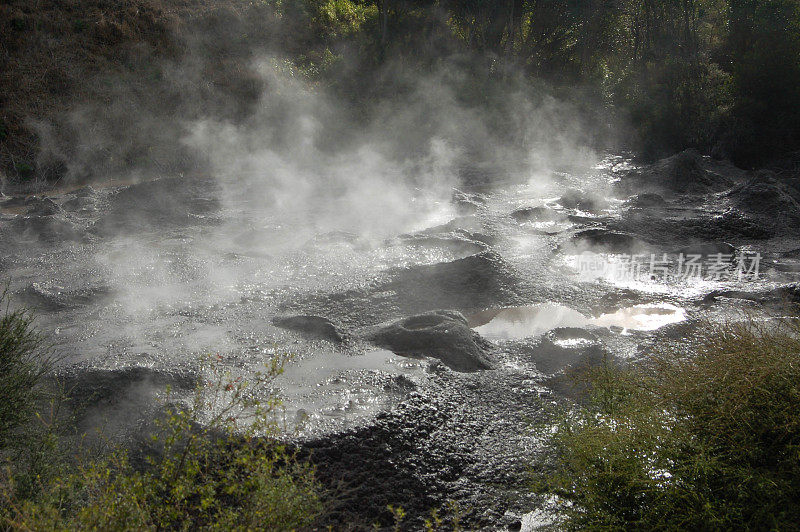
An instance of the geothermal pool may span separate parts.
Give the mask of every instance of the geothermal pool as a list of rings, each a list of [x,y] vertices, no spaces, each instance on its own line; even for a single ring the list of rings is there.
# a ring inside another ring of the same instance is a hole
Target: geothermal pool
[[[774,225],[768,214],[748,207],[748,175],[700,157],[695,163],[704,172],[727,173],[735,186],[724,192],[680,194],[665,187],[655,207],[619,185],[650,172],[611,155],[596,166],[458,189],[404,191],[403,205],[368,205],[357,193],[337,193],[305,213],[289,197],[265,200],[256,175],[236,183],[214,178],[179,178],[57,192],[46,197],[6,200],[0,215],[0,275],[9,281],[14,304],[30,307],[62,358],[58,371],[81,397],[97,397],[85,419],[109,420],[116,437],[128,438],[167,384],[188,397],[203,372],[202,357],[213,354],[232,376],[248,377],[278,352],[292,354],[272,389],[282,397],[285,436],[317,457],[322,478],[361,478],[348,511],[358,515],[380,510],[385,499],[408,499],[396,485],[413,485],[424,503],[454,499],[469,509],[473,524],[518,520],[542,503],[520,489],[537,446],[528,429],[549,404],[568,398],[553,384],[573,366],[606,358],[635,362],[656,344],[682,348],[702,322],[782,315],[784,303],[797,295],[800,243],[791,224]],[[575,262],[584,252],[610,264],[624,257],[666,257],[666,268],[648,276],[586,275]],[[682,257],[726,255],[716,277],[682,275]],[[736,276],[737,258],[760,259],[759,275]],[[363,482],[363,472],[374,472],[374,483]],[[454,311],[433,319],[430,311]],[[742,229],[764,228],[756,237]]]

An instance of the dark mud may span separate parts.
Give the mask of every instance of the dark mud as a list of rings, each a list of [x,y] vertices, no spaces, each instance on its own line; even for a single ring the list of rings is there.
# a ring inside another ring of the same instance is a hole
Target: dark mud
[[[455,371],[468,372],[491,369],[495,366],[488,355],[491,345],[470,329],[466,318],[460,312],[439,310],[406,318],[393,323],[373,328],[364,334],[365,338],[372,343],[401,355],[410,356],[430,356],[437,359]]]
[[[717,161],[708,157],[704,157],[694,150],[687,150],[649,166],[626,172],[617,184],[618,189],[628,194],[640,194],[644,192],[661,192],[671,194],[689,194],[693,195],[720,192],[729,188],[744,176],[744,172],[736,168],[730,163]]]
[[[403,227],[379,241],[336,227],[310,228],[294,219],[276,219],[262,206],[228,198],[214,180],[181,178],[75,191],[46,198],[5,198],[0,206],[0,269],[17,303],[32,308],[64,359],[59,371],[82,409],[79,430],[107,423],[114,434],[136,435],[151,413],[157,394],[168,386],[187,396],[203,369],[198,360],[212,352],[227,371],[244,376],[261,369],[275,352],[295,354],[275,387],[286,399],[286,418],[305,422],[286,437],[316,466],[329,506],[321,524],[344,530],[392,525],[388,504],[406,509],[405,529],[419,529],[431,510],[459,518],[467,529],[533,529],[531,513],[546,506],[527,490],[528,468],[537,466],[539,445],[530,428],[549,419],[549,410],[578,396],[570,374],[605,358],[624,364],[647,356],[655,348],[686,349],[705,321],[778,317],[800,299],[800,215],[796,175],[789,170],[752,174],[689,151],[649,166],[637,167],[618,159],[579,174],[556,174],[546,183],[490,185],[482,173],[479,186],[454,191],[444,217],[432,217],[427,227]],[[733,264],[744,253],[761,253],[763,261],[758,280],[636,281],[584,276],[574,262],[582,253],[605,260],[616,254],[666,255],[723,254]]]
[[[318,316],[299,315],[301,316],[281,316],[273,318],[272,323],[279,327],[299,332],[304,335],[313,338],[321,338],[337,344],[344,342],[344,336],[339,327],[326,318]]]

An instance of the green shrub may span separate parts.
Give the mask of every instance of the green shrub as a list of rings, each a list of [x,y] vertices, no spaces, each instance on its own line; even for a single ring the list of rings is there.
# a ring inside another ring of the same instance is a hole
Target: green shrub
[[[340,36],[352,35],[358,33],[369,19],[377,16],[377,8],[373,5],[369,5],[349,0],[325,0],[318,3],[316,21],[324,33],[333,38]]]
[[[59,467],[53,421],[60,405],[59,396],[44,377],[56,361],[44,338],[34,329],[32,315],[26,310],[10,310],[7,292],[3,290],[0,294],[0,305],[5,305],[0,322],[0,411],[0,470],[13,466],[13,479],[16,485],[16,491],[23,497],[31,496],[36,490],[37,479],[50,477]],[[38,412],[44,407],[50,407],[48,412],[42,415]]]
[[[639,147],[644,156],[652,159],[671,154],[691,146],[708,151],[716,141],[722,126],[729,117],[729,109],[732,104],[730,76],[715,65],[675,59],[669,59],[658,62],[651,62],[626,72],[616,83],[610,83],[604,88],[607,98],[620,110],[627,114],[636,131]]]
[[[16,17],[11,19],[10,24],[11,28],[16,31],[22,31],[26,30],[28,25],[25,19],[20,17]]]
[[[44,393],[42,378],[49,368],[52,360],[42,338],[33,327],[31,314],[24,310],[10,310],[7,293],[4,289],[0,294],[0,306],[4,306],[3,314],[0,318],[0,399],[0,451],[19,440],[19,429],[31,419]]]
[[[35,171],[32,165],[28,163],[19,163],[14,166],[14,169],[18,176],[21,181],[28,181],[34,177]]]
[[[134,466],[125,451],[117,449],[101,459],[80,462],[63,474],[53,478],[43,478],[34,497],[21,497],[13,472],[7,471],[0,488],[0,519],[9,530],[289,530],[309,526],[321,510],[316,484],[311,467],[295,461],[292,453],[275,439],[277,428],[274,413],[278,403],[272,396],[264,402],[253,399],[266,391],[275,376],[281,372],[282,362],[276,359],[265,374],[256,375],[252,384],[232,379],[213,366],[213,379],[199,388],[190,406],[167,401],[163,414],[156,422],[150,445],[139,466]]]
[[[794,528],[800,519],[800,424],[800,328],[796,320],[774,325],[728,324],[708,334],[692,357],[658,356],[642,369],[616,368],[607,364],[591,372],[589,400],[585,406],[564,416],[549,441],[555,468],[548,473],[536,475],[536,491],[557,495],[563,503],[563,527],[571,529],[696,529],[709,530]]]

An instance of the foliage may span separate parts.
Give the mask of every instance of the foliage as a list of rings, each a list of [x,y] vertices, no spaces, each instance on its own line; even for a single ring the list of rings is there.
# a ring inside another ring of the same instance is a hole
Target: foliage
[[[257,375],[251,384],[229,377],[214,366],[212,380],[199,387],[191,406],[168,402],[152,436],[151,444],[143,463],[136,466],[125,451],[119,449],[98,460],[81,461],[61,475],[51,478],[41,478],[35,498],[21,496],[13,473],[7,472],[0,490],[3,503],[0,517],[8,528],[15,530],[161,530],[291,530],[309,525],[321,510],[312,468],[294,460],[291,452],[274,438],[277,425],[273,414],[278,403],[271,394],[265,403],[256,399],[281,371],[282,362],[276,359],[264,374]]]
[[[425,528],[426,532],[433,532],[438,530],[451,529],[455,532],[459,532],[463,529],[461,525],[461,509],[457,503],[451,500],[445,505],[443,514],[439,509],[432,509],[430,512],[430,517],[424,520],[423,525]],[[390,505],[389,509],[394,514],[392,507]],[[444,525],[447,520],[448,526]]]
[[[54,474],[60,466],[55,458],[59,453],[51,419],[57,417],[60,405],[59,396],[48,383],[47,375],[57,360],[46,340],[34,327],[32,314],[24,309],[11,310],[7,289],[0,292],[0,305],[5,305],[0,322],[0,421],[0,469],[12,465],[17,492],[24,497],[30,496],[36,492],[37,479]]]
[[[372,38],[373,45],[360,48],[375,56],[365,60],[369,70],[377,67],[375,61],[399,57],[418,62],[421,70],[440,57],[470,52],[485,58],[485,72],[504,78],[512,71],[523,71],[531,78],[541,78],[561,87],[587,86],[619,116],[626,117],[633,130],[632,143],[644,156],[653,158],[691,147],[729,157],[741,165],[758,164],[778,154],[800,149],[800,6],[795,0],[575,0],[536,1],[504,0],[498,2],[402,0],[377,0],[359,5],[376,8],[378,21],[351,26],[350,32],[334,30],[328,35],[348,35],[354,39]],[[341,23],[337,17],[317,18],[324,27],[337,28]]]
[[[658,63],[648,62],[639,69],[618,80],[611,94],[614,104],[625,111],[635,130],[638,147],[643,156],[651,159],[692,146],[708,149],[715,144],[719,130],[726,119],[731,105],[731,76],[712,64],[699,64],[670,59]]]
[[[40,400],[46,395],[41,383],[43,375],[50,369],[52,360],[43,339],[34,329],[32,316],[25,310],[10,310],[7,293],[4,289],[0,294],[0,305],[6,305],[0,320],[0,404],[0,450],[20,440],[19,430],[32,416]]]
[[[563,502],[564,527],[571,529],[699,529],[708,530],[793,528],[800,519],[800,511],[794,502],[800,497],[800,348],[800,323],[791,320],[780,324],[730,324],[708,333],[693,356],[660,355],[646,369],[617,368],[607,364],[589,374],[590,394],[587,405],[563,417],[554,433],[548,437],[556,466],[550,473],[537,475],[536,490],[557,495]]]
[[[35,171],[34,167],[30,164],[25,162],[15,164],[14,169],[20,180],[24,181],[32,179],[34,176]]]
[[[731,140],[735,155],[744,162],[758,160],[764,153],[773,154],[796,150],[800,147],[800,51],[800,3],[794,0],[729,0],[729,36],[721,55],[729,65],[735,82],[734,90],[735,102],[732,114],[736,136]]]
[[[182,148],[169,143],[176,134],[158,131],[131,142],[128,129],[109,126],[108,149],[131,152],[117,158],[87,153],[84,162],[69,120],[59,112],[86,101],[131,101],[117,117],[105,106],[97,121],[123,119],[145,108],[160,127],[186,118],[180,98],[150,98],[150,94],[185,94],[189,88],[213,119],[238,121],[249,115],[262,87],[251,62],[253,49],[276,52],[316,83],[329,85],[339,104],[367,113],[375,102],[402,97],[403,81],[431,73],[458,69],[475,81],[475,87],[463,89],[472,104],[486,104],[479,98],[488,81],[503,88],[509,78],[524,76],[533,88],[543,81],[583,107],[587,121],[597,124],[596,139],[602,143],[612,134],[649,159],[691,148],[731,159],[741,166],[755,166],[800,149],[800,3],[794,0],[477,0],[260,0],[252,3],[223,0],[123,0],[89,6],[70,0],[47,9],[29,6],[25,0],[13,0],[0,11],[0,25],[26,30],[0,32],[0,47],[8,51],[0,76],[8,94],[0,110],[0,167],[17,182],[46,177],[49,163],[70,162],[70,171],[79,175],[112,173],[132,164],[147,165],[151,159],[184,160]],[[217,92],[193,80],[191,87],[177,87],[155,66],[200,60],[203,79],[210,77]],[[60,148],[45,150],[55,161],[44,160],[34,144],[44,142],[42,125],[50,122]],[[600,129],[610,115],[617,121]],[[108,83],[111,74],[119,83]]]
[[[330,38],[355,34],[361,30],[369,18],[377,17],[377,10],[375,6],[370,6],[350,0],[325,0],[319,4],[316,18],[317,22]]]

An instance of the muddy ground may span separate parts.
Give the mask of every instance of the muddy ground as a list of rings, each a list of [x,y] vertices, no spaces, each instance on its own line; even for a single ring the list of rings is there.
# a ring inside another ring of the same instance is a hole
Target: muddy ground
[[[772,319],[800,298],[800,189],[795,178],[766,171],[749,172],[686,151],[648,167],[612,155],[593,168],[552,173],[543,179],[464,186],[405,226],[379,238],[329,227],[311,228],[298,219],[277,218],[215,179],[166,179],[118,186],[90,187],[38,197],[7,197],[0,200],[0,276],[8,279],[15,304],[30,306],[62,357],[59,373],[87,406],[76,423],[84,431],[98,426],[120,438],[132,438],[168,384],[188,394],[201,373],[200,356],[218,353],[226,370],[243,375],[259,370],[275,351],[295,355],[274,387],[284,398],[288,437],[316,464],[319,479],[329,491],[325,524],[352,530],[390,524],[389,503],[406,509],[405,527],[416,528],[436,508],[472,529],[534,529],[546,504],[527,490],[530,469],[544,466],[533,427],[548,420],[555,405],[567,404],[576,391],[563,376],[572,368],[608,359],[631,363],[658,348],[687,349],[696,330],[709,320]],[[702,276],[683,275],[683,259],[701,255]],[[619,263],[631,258],[640,265],[634,278]],[[663,269],[651,270],[651,256]]]

